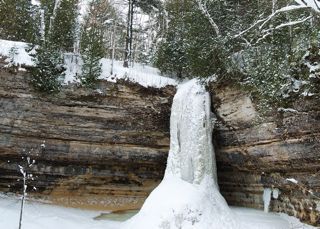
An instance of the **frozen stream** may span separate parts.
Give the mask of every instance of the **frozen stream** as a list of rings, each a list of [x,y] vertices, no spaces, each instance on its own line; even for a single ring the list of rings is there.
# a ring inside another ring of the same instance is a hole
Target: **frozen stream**
[[[170,229],[181,228],[186,229],[191,228],[195,229],[214,228],[220,229],[223,224],[223,229],[235,229],[239,227],[236,217],[231,211],[218,189],[216,179],[215,159],[212,144],[212,132],[214,121],[213,116],[210,110],[210,96],[201,85],[199,85],[195,79],[180,85],[174,98],[171,112],[170,127],[170,148],[165,175],[163,180],[159,186],[154,190],[145,202],[140,212],[125,224],[125,228],[153,228]]]

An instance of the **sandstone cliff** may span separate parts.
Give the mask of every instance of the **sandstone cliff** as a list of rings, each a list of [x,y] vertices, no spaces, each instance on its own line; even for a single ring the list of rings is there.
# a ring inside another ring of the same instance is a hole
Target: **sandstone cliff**
[[[28,82],[30,77],[25,73],[11,74],[4,70],[0,70],[0,77],[0,191],[20,193],[22,183],[17,168],[24,160],[28,156],[36,161],[35,166],[31,170],[35,179],[29,185],[29,193],[59,204],[81,207],[107,209],[124,209],[140,207],[146,197],[161,180],[164,172],[169,144],[169,122],[171,103],[174,92],[173,88],[169,87],[162,89],[150,89],[125,82],[113,83],[103,81],[99,83],[99,90],[90,90],[73,86],[66,87],[60,93],[53,95],[40,94],[33,91]],[[36,187],[37,191],[32,191],[32,186]]]
[[[274,191],[271,201],[270,210],[280,212],[284,212],[297,217],[306,222],[320,226],[320,117],[319,98],[302,98],[295,103],[291,109],[278,109],[263,115],[257,111],[256,106],[248,95],[234,88],[222,87],[214,92],[213,107],[219,118],[219,124],[216,130],[215,141],[219,180],[221,191],[229,204],[263,209],[263,194],[264,188],[269,188]]]
[[[122,209],[139,208],[147,196],[163,177],[169,146],[169,121],[171,104],[175,89],[171,87],[160,89],[149,89],[125,82],[114,83],[106,82],[99,82],[99,90],[90,90],[73,86],[66,87],[57,95],[45,95],[34,92],[28,84],[29,77],[27,73],[11,74],[4,70],[0,70],[0,191],[20,193],[21,187],[20,175],[16,167],[23,162],[22,158],[29,152],[31,158],[37,161],[32,169],[35,179],[30,185],[30,193],[58,204],[80,207],[118,210]],[[269,210],[288,213],[314,225],[320,225],[320,117],[319,98],[303,98],[295,103],[292,110],[276,110],[265,115],[258,112],[255,104],[248,95],[234,88],[220,87],[213,94],[213,109],[219,118],[214,134],[220,190],[230,205],[263,208],[263,192],[266,187],[275,190]],[[297,180],[297,184],[286,179],[291,178]],[[36,186],[38,191],[32,192],[31,187]]]

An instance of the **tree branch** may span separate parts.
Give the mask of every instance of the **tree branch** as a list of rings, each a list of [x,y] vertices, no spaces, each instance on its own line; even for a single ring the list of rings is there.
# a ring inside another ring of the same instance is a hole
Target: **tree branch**
[[[277,27],[270,29],[264,31],[265,34],[260,38],[257,40],[256,44],[259,43],[259,42],[267,37],[272,34],[273,31],[289,26],[291,26],[295,25],[300,24],[312,18],[314,16],[309,16],[309,17],[299,20],[294,21],[287,23],[282,24],[277,26]]]
[[[286,6],[275,11],[267,17],[263,19],[261,19],[257,21],[252,25],[248,28],[238,34],[234,36],[233,37],[233,38],[237,38],[248,32],[260,24],[259,29],[260,30],[275,16],[281,13],[286,12],[303,9],[310,8],[310,6],[302,5],[288,5],[290,6]]]
[[[196,0],[196,1],[198,4],[200,10],[209,21],[209,22],[214,29],[217,36],[220,36],[220,30],[218,26],[212,18],[209,12],[208,11],[205,3],[201,3],[203,2],[200,0]]]

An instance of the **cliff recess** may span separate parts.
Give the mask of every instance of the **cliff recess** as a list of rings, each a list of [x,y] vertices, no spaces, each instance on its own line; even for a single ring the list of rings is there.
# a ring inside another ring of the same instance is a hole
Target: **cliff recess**
[[[298,99],[290,109],[275,109],[270,112],[263,114],[257,111],[257,104],[252,101],[249,95],[234,88],[224,87],[215,90],[213,102],[213,107],[219,118],[219,124],[216,129],[215,140],[218,174],[221,191],[230,205],[251,207],[263,209],[263,190],[270,188],[273,192],[271,199],[270,211],[283,212],[296,217],[305,222],[315,225],[320,226],[320,121],[319,97],[306,97]]]

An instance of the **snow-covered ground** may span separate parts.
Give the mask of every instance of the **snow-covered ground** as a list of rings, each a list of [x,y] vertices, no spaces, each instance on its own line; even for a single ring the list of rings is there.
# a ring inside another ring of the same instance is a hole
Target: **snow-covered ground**
[[[113,69],[113,73],[111,76],[111,60],[103,58],[101,61],[102,67],[102,73],[99,79],[103,79],[114,82],[119,79],[126,79],[132,82],[137,83],[145,87],[151,87],[160,88],[169,85],[177,85],[177,83],[174,79],[162,76],[160,74],[159,70],[155,68],[145,65],[137,63],[136,62],[132,68],[123,68],[123,61],[114,61]],[[16,64],[31,66],[34,64],[31,57],[26,51],[27,43],[21,42],[17,42],[5,40],[0,40],[0,56],[8,57],[7,62],[13,61]],[[66,53],[64,56],[64,60],[66,69],[65,74],[64,83],[67,84],[80,81],[75,77],[81,74],[81,69],[82,61],[80,56],[70,53]],[[9,51],[13,48],[17,49],[16,50],[14,55]]]
[[[0,56],[3,56],[8,57],[7,61],[10,62],[10,59],[13,58],[13,62],[16,64],[27,65],[32,66],[33,64],[33,62],[31,56],[27,53],[25,49],[28,47],[27,43],[21,42],[10,41],[6,40],[1,40],[0,38]],[[12,53],[13,47],[15,49],[15,53],[16,53],[13,57]],[[11,51],[11,55],[10,53]]]
[[[123,223],[115,221],[105,220],[94,220],[94,218],[100,215],[102,211],[92,211],[61,207],[57,206],[27,201],[25,207],[22,225],[24,229],[122,229]],[[231,208],[232,212],[243,222],[247,229],[314,229],[316,228],[300,223],[295,217],[290,217],[284,214],[265,213],[262,211],[244,208]],[[20,200],[12,197],[8,197],[1,195],[0,198],[0,229],[17,229],[18,227],[20,206]],[[141,228],[131,228],[134,229],[143,229]]]
[[[142,64],[136,62],[132,68],[123,68],[123,61],[114,61],[112,68],[112,60],[104,58],[101,60],[102,68],[102,73],[99,79],[104,79],[113,82],[120,79],[126,79],[132,82],[137,83],[145,87],[151,87],[160,88],[169,85],[177,85],[177,83],[174,79],[167,77],[161,76],[158,69]],[[67,84],[75,82],[79,82],[75,76],[81,74],[81,68],[82,62],[81,57],[70,53],[65,54],[65,64],[66,70],[64,83]],[[113,73],[111,76],[111,68],[113,69]]]

